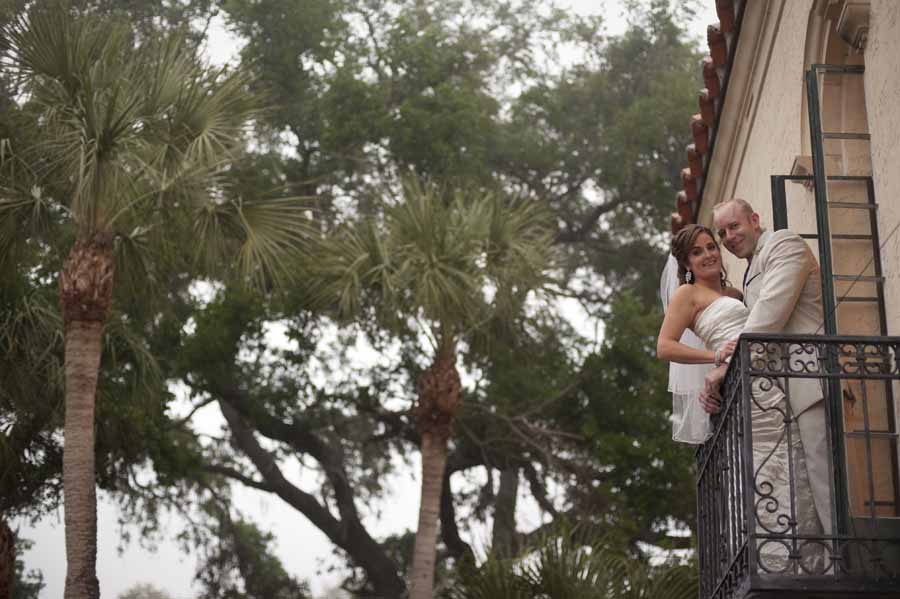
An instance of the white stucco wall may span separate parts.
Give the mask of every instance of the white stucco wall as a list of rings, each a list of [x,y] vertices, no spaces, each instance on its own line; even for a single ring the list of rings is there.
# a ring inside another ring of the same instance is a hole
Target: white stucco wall
[[[805,95],[803,81],[807,59],[821,63],[825,56],[809,57],[807,41],[816,39],[816,32],[807,32],[814,0],[776,0],[747,7],[758,26],[743,32],[738,54],[741,70],[731,75],[748,79],[738,97],[727,98],[734,115],[725,121],[731,129],[717,133],[724,139],[731,135],[734,140],[717,147],[710,171],[716,197],[705,196],[700,220],[711,225],[710,205],[730,197],[741,197],[753,203],[767,228],[772,226],[771,175],[789,174],[797,156],[809,154],[808,130],[804,126]],[[900,0],[872,0],[869,39],[864,57],[866,69],[865,82],[866,112],[843,113],[845,130],[859,130],[854,117],[867,117],[871,137],[872,170],[879,209],[879,229],[882,244],[894,232],[882,249],[883,271],[887,278],[886,291],[889,334],[900,334],[900,230],[893,230],[900,222],[900,31]],[[814,194],[798,183],[788,183],[789,226],[799,232],[815,232]],[[862,243],[836,242],[834,270],[842,274],[859,274],[871,256]],[[848,304],[839,309],[843,333],[876,334],[877,325],[870,307]],[[844,232],[858,233],[869,232],[864,212],[856,211],[832,211],[832,219],[839,219]],[[863,174],[862,161],[853,158],[853,150],[845,149],[844,163],[836,156],[834,174]],[[832,200],[859,201],[862,186],[832,184]],[[726,264],[732,283],[740,283],[745,264],[727,256]],[[838,113],[825,115],[828,127],[841,120],[841,103],[822,101]],[[863,284],[855,284],[853,295],[871,295]],[[847,63],[861,63],[863,58],[850,54]],[[843,294],[847,284],[839,284],[838,295]],[[823,98],[830,92],[822,88]],[[864,274],[873,274],[870,267]]]
[[[865,52],[866,70],[865,80],[867,108],[870,126],[874,184],[879,205],[879,227],[883,244],[887,237],[900,223],[900,143],[900,3],[896,0],[871,0],[869,41]],[[882,254],[884,272],[887,279],[886,288],[889,334],[900,335],[900,231],[896,231],[883,247]]]
[[[870,132],[872,144],[857,140],[826,140],[825,161],[829,175],[873,175],[880,230],[889,334],[900,335],[900,227],[900,171],[900,0],[871,0],[868,44],[862,56],[832,31],[843,5],[823,0],[760,0],[747,4],[745,16],[700,211],[700,222],[711,224],[712,205],[736,196],[751,201],[768,229],[773,225],[771,176],[790,174],[797,158],[811,170],[809,133],[806,123],[804,75],[809,63],[865,64],[865,76],[821,76],[819,90],[825,131]],[[833,273],[841,275],[873,275],[871,245],[867,239],[833,239],[832,248]],[[843,401],[845,430],[863,430],[866,420],[877,429],[888,427],[888,413],[882,387],[867,386],[868,411],[861,402]],[[837,306],[838,331],[843,334],[874,335],[880,332],[880,320],[875,303],[846,301]],[[800,183],[786,183],[789,227],[800,234],[816,232],[815,195]],[[869,211],[833,206],[829,209],[832,234],[869,234]],[[879,475],[875,481],[876,500],[892,502],[894,485],[890,466],[893,449],[884,444],[872,452]],[[865,202],[865,185],[859,182],[829,182],[829,202]],[[850,474],[852,513],[867,513],[868,481]],[[837,296],[874,297],[871,283],[835,280]],[[850,446],[847,455],[850,473],[864,472],[867,456],[862,445]],[[745,265],[724,252],[731,281],[740,286]],[[857,389],[851,397],[859,397],[858,383],[846,383],[846,389]],[[894,386],[894,397],[900,396],[900,383]],[[808,241],[818,256],[817,241]],[[895,405],[895,418],[900,418],[900,409]],[[888,505],[884,513],[894,513]]]
[[[803,82],[808,63],[865,64],[865,77],[827,75],[820,80],[823,126],[826,131],[862,132],[867,129],[871,135],[870,148],[864,141],[826,140],[825,165],[831,175],[868,175],[871,168],[879,210],[878,226],[881,237],[889,334],[900,335],[900,228],[900,153],[900,0],[871,0],[869,41],[863,57],[829,30],[840,13],[840,4],[810,0],[762,0],[748,4],[725,107],[701,208],[701,222],[711,225],[711,206],[733,196],[751,201],[768,229],[773,225],[771,175],[789,175],[797,157],[811,154],[804,108],[807,101]],[[865,239],[833,239],[832,248],[833,273],[845,275],[874,274],[871,264],[871,244]],[[869,302],[842,302],[837,309],[838,332],[845,334],[878,335],[880,320],[875,305]],[[886,428],[888,414],[880,386],[867,389],[869,408],[865,415],[862,402],[844,401],[845,430],[863,430],[866,418],[875,428]],[[787,183],[789,227],[802,234],[816,231],[814,194],[799,183]],[[869,211],[831,206],[831,233],[869,234]],[[893,479],[890,474],[892,451],[886,444],[872,454],[879,475],[875,481],[876,500],[893,500]],[[830,202],[858,202],[866,200],[864,183],[831,181],[828,193]],[[869,481],[851,475],[850,484],[853,513],[864,514]],[[835,280],[837,296],[874,296],[871,283]],[[847,456],[850,473],[864,472],[867,455],[861,446],[849,447]],[[731,281],[739,286],[745,265],[724,252]],[[817,241],[809,241],[818,256]],[[895,396],[900,395],[900,385],[894,385]]]
[[[801,115],[803,102],[802,85],[805,39],[810,3],[805,1],[789,1],[785,3],[770,56],[765,65],[757,65],[758,77],[764,77],[764,82],[754,90],[755,104],[744,120],[751,128],[742,162],[733,182],[733,196],[743,197],[752,203],[769,227],[772,222],[770,175],[789,174],[795,157],[801,153]]]
[[[801,116],[803,103],[802,84],[806,30],[812,0],[789,0],[781,2],[770,2],[761,30],[755,38],[741,40],[755,57],[749,86],[744,94],[741,116],[735,124],[737,138],[732,148],[728,170],[718,198],[704,198],[705,202],[715,203],[720,199],[739,196],[754,205],[766,228],[772,228],[772,210],[771,175],[790,174],[795,156],[801,153]],[[729,255],[726,262],[731,281],[739,286],[745,265]],[[797,184],[789,184],[788,193],[807,195],[807,191]],[[792,229],[804,224],[791,222]],[[719,166],[714,161],[712,168]]]

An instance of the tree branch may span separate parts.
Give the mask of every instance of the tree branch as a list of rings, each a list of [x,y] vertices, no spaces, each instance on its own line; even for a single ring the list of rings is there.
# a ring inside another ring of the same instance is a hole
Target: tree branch
[[[224,386],[221,390],[221,400],[226,402],[244,417],[252,421],[256,430],[268,438],[286,443],[298,452],[310,455],[320,464],[334,492],[338,510],[343,521],[360,521],[354,500],[354,493],[344,467],[344,456],[339,446],[329,446],[309,430],[307,426],[295,419],[290,424],[273,417],[263,410],[255,409],[245,392],[234,386]]]
[[[235,480],[248,487],[267,492],[275,493],[275,488],[264,481],[258,481],[247,476],[230,467],[216,464],[203,464],[202,469],[207,472],[224,476],[230,479]]]
[[[190,412],[184,417],[172,423],[176,428],[180,428],[188,423],[197,411],[202,408],[216,401],[216,397],[209,397],[192,408]]]
[[[343,520],[338,520],[310,494],[303,491],[289,482],[279,468],[274,457],[261,446],[239,412],[227,400],[223,399],[219,402],[223,414],[231,429],[234,443],[253,463],[272,491],[290,505],[302,513],[334,543],[345,551],[361,567],[365,570],[377,593],[389,597],[401,596],[405,591],[405,584],[398,574],[396,565],[388,556],[384,550],[369,534],[356,516],[355,508]]]
[[[451,472],[445,469],[440,505],[441,536],[450,556],[459,561],[465,561],[474,565],[475,561],[474,553],[469,545],[461,539],[455,517],[455,508],[450,484]]]
[[[559,513],[547,496],[546,487],[540,479],[534,465],[527,461],[523,467],[523,472],[529,484],[532,495],[543,510],[551,515],[555,519],[558,517]]]
[[[411,423],[403,417],[405,413],[400,413],[387,410],[380,410],[373,406],[364,404],[357,407],[359,411],[370,415],[378,422],[384,425],[387,430],[383,433],[374,435],[365,441],[365,443],[375,443],[386,440],[399,437],[419,447],[422,439]]]
[[[582,220],[577,229],[572,229],[558,232],[554,240],[557,243],[575,243],[584,241],[587,237],[598,221],[603,215],[613,211],[625,202],[625,195],[609,201],[605,203],[594,207]]]

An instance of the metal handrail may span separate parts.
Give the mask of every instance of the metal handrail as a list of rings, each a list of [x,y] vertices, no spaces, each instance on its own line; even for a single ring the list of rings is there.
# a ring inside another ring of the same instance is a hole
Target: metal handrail
[[[724,382],[723,409],[713,420],[713,435],[697,449],[698,527],[701,575],[701,599],[729,599],[767,585],[816,591],[815,584],[823,585],[822,592],[851,583],[855,589],[895,588],[900,595],[900,525],[893,529],[877,516],[875,509],[891,505],[900,517],[900,496],[889,502],[875,500],[875,473],[873,438],[896,449],[897,435],[871,429],[867,418],[864,431],[846,433],[864,441],[867,488],[856,492],[865,494],[857,505],[867,506],[868,514],[829,514],[830,533],[804,528],[801,512],[797,459],[797,419],[790,406],[790,389],[782,395],[770,385],[788,389],[791,380],[815,378],[835,381],[822,390],[841,389],[841,382],[851,378],[869,386],[887,386],[900,379],[900,337],[879,337],[775,334],[742,334]],[[757,441],[753,427],[767,410],[767,424],[784,422],[777,443]],[[845,458],[841,455],[828,461],[835,489],[848,488]],[[779,451],[787,457],[788,481],[779,483],[765,468]],[[843,402],[842,397],[826,396],[826,403]],[[863,401],[875,402],[874,387],[870,396]],[[836,505],[851,505],[847,498]],[[760,389],[769,383],[768,392]]]

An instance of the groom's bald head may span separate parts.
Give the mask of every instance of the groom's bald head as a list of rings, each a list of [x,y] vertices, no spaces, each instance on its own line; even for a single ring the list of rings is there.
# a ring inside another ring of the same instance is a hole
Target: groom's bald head
[[[714,227],[720,239],[725,247],[738,258],[748,259],[752,257],[755,251],[758,239],[762,233],[759,216],[755,211],[750,203],[740,198],[733,198],[715,206],[713,212],[713,219]]]
[[[713,211],[713,218],[715,221],[716,214],[728,207],[736,207],[744,214],[748,217],[756,213],[756,212],[752,205],[747,201],[741,198],[731,198],[714,206]]]

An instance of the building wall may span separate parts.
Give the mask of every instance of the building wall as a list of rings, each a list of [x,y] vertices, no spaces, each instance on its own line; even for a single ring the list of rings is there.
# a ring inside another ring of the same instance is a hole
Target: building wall
[[[864,130],[866,119],[872,139],[870,148],[876,200],[879,204],[879,231],[882,243],[894,232],[881,251],[885,277],[889,334],[900,335],[900,230],[893,231],[900,221],[900,60],[900,0],[871,0],[869,40],[864,57],[847,51],[846,45],[819,30],[828,18],[834,18],[840,6],[813,0],[762,0],[749,3],[731,81],[723,121],[726,126],[719,131],[700,212],[701,223],[711,224],[712,205],[730,197],[742,197],[754,205],[768,229],[773,223],[771,176],[790,174],[797,158],[810,155],[803,76],[810,62],[865,63],[865,107],[861,102],[863,87],[858,79],[844,77],[843,82],[854,81],[835,93],[832,80],[821,87],[826,129]],[[815,232],[814,192],[799,183],[786,183],[790,229],[801,232]],[[836,143],[826,146],[826,161],[831,174],[868,174],[868,147],[862,161],[859,142]],[[877,314],[860,303],[839,308],[839,323],[843,333],[877,334]],[[872,257],[864,242],[855,247],[834,244],[835,273],[859,274]],[[862,211],[832,212],[832,219],[848,233],[869,232]],[[861,187],[831,185],[832,200],[862,201]],[[745,265],[725,252],[730,281],[739,285]],[[816,241],[809,241],[818,256]],[[858,283],[854,293],[864,291]],[[870,267],[864,274],[873,274]]]
[[[741,98],[729,98],[735,104],[725,108],[739,109],[742,114],[731,124],[736,141],[728,148],[730,156],[714,155],[711,170],[727,164],[716,198],[705,196],[701,219],[711,221],[710,205],[731,197],[741,197],[754,205],[766,228],[772,228],[771,174],[790,174],[795,157],[802,152],[801,116],[804,99],[802,92],[806,30],[812,0],[773,0],[768,2],[750,3],[747,10],[759,10],[759,15],[747,15],[761,19],[760,31],[750,31],[751,39],[742,38],[740,52],[751,55],[744,73],[733,72],[733,76],[750,78]],[[746,265],[727,254],[726,265],[731,281],[739,286]],[[788,193],[802,193],[805,204],[812,206],[812,195],[799,185],[792,183]],[[718,135],[728,135],[728,131],[721,131]],[[790,227],[796,228],[793,218]]]
[[[873,176],[879,208],[879,225],[882,242],[900,223],[900,138],[900,3],[895,0],[871,0],[869,41],[865,53],[866,66],[865,87],[871,138]],[[882,258],[886,279],[886,294],[889,334],[900,335],[900,230],[887,241],[882,250]]]
[[[727,198],[740,197],[752,202],[767,229],[773,226],[771,175],[810,174],[812,169],[804,74],[811,63],[865,65],[865,76],[821,74],[818,85],[823,131],[870,132],[871,141],[826,139],[824,145],[826,172],[831,175],[874,177],[883,272],[887,280],[885,291],[889,334],[900,335],[900,227],[900,176],[900,0],[871,0],[868,41],[864,54],[846,44],[833,30],[844,5],[830,0],[758,0],[748,4],[724,107],[699,215],[702,223],[711,225],[713,205]],[[879,430],[889,430],[889,403],[883,387],[867,386],[867,403],[851,400],[862,392],[849,384],[851,392],[843,402],[844,430],[859,431],[869,425]],[[843,238],[832,241],[833,273],[842,275],[873,274],[871,241]],[[873,302],[845,302],[836,307],[838,333],[854,335],[879,335],[881,319]],[[811,186],[789,181],[786,185],[789,228],[802,234],[816,231],[815,198]],[[852,514],[866,514],[869,483],[857,474],[865,471],[867,453],[859,446],[847,448]],[[890,464],[898,449],[884,445],[872,452],[879,474],[874,483],[876,497],[893,515],[894,477]],[[832,206],[829,210],[832,234],[869,234],[870,222],[868,210]],[[866,185],[858,181],[829,181],[829,202],[866,202]],[[837,296],[875,296],[872,283],[834,280]],[[740,286],[745,265],[723,251],[731,281]],[[900,420],[900,406],[894,404],[894,420]],[[900,397],[900,385],[894,385],[894,397]],[[818,256],[817,241],[809,240],[810,244]]]

